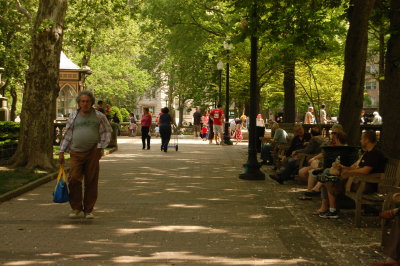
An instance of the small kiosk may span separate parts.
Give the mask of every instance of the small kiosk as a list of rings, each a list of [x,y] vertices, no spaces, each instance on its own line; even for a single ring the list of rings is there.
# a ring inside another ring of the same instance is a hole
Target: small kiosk
[[[84,89],[83,81],[84,82],[85,75],[90,75],[92,72],[89,67],[85,66],[86,67],[81,68],[75,64],[61,51],[60,61],[59,76],[60,74],[59,82],[60,90],[59,95],[57,101],[57,119],[61,119],[67,117],[71,112],[77,108],[76,99],[78,93]]]

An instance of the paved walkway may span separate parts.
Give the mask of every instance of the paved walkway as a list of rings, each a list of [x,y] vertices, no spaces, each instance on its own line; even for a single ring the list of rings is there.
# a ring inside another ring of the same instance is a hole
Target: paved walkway
[[[141,151],[140,139],[120,138],[119,151],[104,158],[101,162],[100,192],[95,211],[97,218],[93,220],[68,220],[69,205],[51,204],[51,195],[55,182],[49,183],[21,196],[0,205],[0,264],[5,265],[149,265],[369,265],[373,262],[383,260],[379,251],[379,228],[375,226],[362,229],[354,229],[349,214],[337,221],[319,219],[308,214],[318,205],[317,201],[303,202],[297,200],[297,185],[279,185],[268,178],[264,181],[244,181],[237,178],[245,159],[247,148],[245,144],[227,147],[208,144],[199,140],[182,140],[179,144],[179,151],[159,152],[160,139],[152,140],[152,149]]]

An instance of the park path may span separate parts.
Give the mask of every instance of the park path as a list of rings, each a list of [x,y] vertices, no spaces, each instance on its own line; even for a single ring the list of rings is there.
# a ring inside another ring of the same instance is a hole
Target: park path
[[[237,178],[245,159],[247,150],[246,144],[228,146],[210,145],[200,140],[180,140],[179,151],[159,152],[159,139],[152,140],[152,149],[142,151],[139,138],[119,138],[119,151],[102,158],[101,166],[99,197],[95,210],[96,220],[67,219],[69,208],[67,204],[55,204],[51,202],[51,192],[56,182],[51,182],[0,205],[0,265],[246,265],[366,265],[382,258],[376,251],[379,233],[377,228],[361,229],[351,244],[343,240],[340,236],[354,230],[344,222],[327,221],[308,215],[317,202],[298,205],[291,187],[278,185],[268,178],[264,181],[245,181]],[[320,232],[331,227],[338,232]],[[313,223],[320,227],[314,229]]]

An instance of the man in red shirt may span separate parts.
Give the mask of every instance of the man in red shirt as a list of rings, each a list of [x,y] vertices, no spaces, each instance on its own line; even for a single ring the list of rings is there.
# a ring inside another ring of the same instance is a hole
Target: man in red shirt
[[[222,109],[221,108],[221,104],[217,104],[217,109],[213,109],[210,114],[210,117],[213,121],[213,129],[215,137],[216,142],[217,146],[219,144],[222,142],[222,138],[224,130],[223,126],[224,118],[224,113]],[[218,137],[219,135],[220,143],[218,141]]]

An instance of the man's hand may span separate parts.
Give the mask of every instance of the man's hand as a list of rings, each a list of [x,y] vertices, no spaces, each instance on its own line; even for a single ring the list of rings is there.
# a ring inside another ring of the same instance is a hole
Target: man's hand
[[[61,152],[59,154],[59,161],[60,165],[63,165],[65,161],[64,158],[64,154],[65,153]]]

